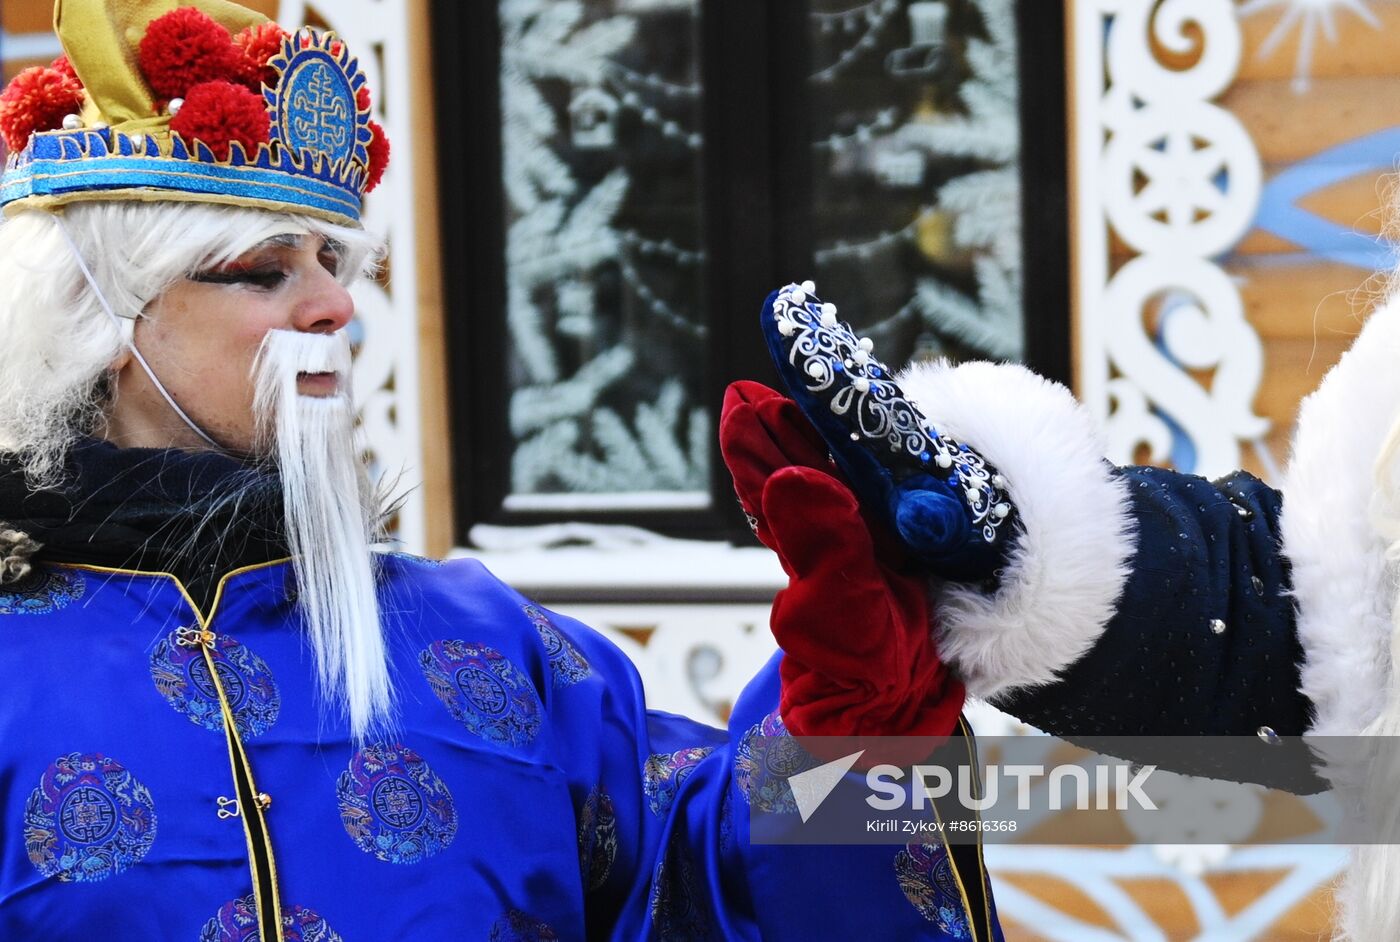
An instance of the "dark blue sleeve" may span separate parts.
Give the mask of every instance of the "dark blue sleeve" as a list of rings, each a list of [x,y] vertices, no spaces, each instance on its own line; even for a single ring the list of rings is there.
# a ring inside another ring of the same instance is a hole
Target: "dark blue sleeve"
[[[1299,737],[1310,725],[1312,705],[1300,690],[1301,646],[1296,633],[1289,566],[1280,546],[1281,493],[1242,471],[1216,481],[1157,468],[1127,467],[1116,472],[1128,485],[1138,540],[1131,570],[1115,613],[1091,649],[1046,686],[1018,688],[994,701],[1000,708],[1048,732],[1065,736],[1235,736],[1253,739],[1237,767],[1182,768],[1177,770],[1277,785],[1301,792],[1323,787],[1311,774]],[[1140,758],[1153,760],[1150,743]]]

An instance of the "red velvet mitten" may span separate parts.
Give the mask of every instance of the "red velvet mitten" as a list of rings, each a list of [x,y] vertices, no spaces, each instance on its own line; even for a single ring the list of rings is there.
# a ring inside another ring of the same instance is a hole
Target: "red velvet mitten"
[[[932,639],[927,583],[922,576],[901,574],[895,543],[872,531],[856,499],[829,460],[823,442],[791,400],[760,384],[740,381],[727,389],[720,425],[720,446],[740,500],[760,540],[776,551],[791,582],[775,599],[771,619],[773,633],[784,653],[780,712],[788,729],[796,735],[943,736],[953,731],[966,694],[938,657]]]

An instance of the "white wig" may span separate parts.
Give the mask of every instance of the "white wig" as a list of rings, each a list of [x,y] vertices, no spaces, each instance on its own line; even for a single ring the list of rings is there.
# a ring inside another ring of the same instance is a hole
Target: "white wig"
[[[286,234],[318,234],[344,247],[339,278],[347,284],[372,268],[382,256],[382,243],[362,230],[337,226],[304,216],[202,204],[169,202],[111,202],[78,204],[63,210],[66,227],[121,322],[117,325],[104,313],[50,212],[28,210],[0,224],[0,400],[0,450],[18,459],[35,485],[55,484],[67,453],[78,437],[100,428],[111,389],[109,370],[131,338],[135,319],[174,282],[201,269],[230,261],[267,239]]]

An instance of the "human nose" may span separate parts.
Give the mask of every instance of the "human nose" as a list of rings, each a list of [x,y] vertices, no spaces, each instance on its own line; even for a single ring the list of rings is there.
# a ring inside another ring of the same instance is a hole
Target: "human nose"
[[[330,334],[345,328],[355,314],[355,305],[349,290],[327,271],[321,269],[308,285],[305,300],[299,305],[294,318],[294,329],[303,332]]]

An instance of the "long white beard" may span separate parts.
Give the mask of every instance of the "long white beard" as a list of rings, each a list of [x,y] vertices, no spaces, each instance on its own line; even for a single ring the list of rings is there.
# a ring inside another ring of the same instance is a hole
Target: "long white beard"
[[[254,366],[255,402],[260,452],[275,456],[283,492],[286,539],[293,558],[299,605],[316,665],[323,702],[346,711],[353,736],[360,741],[392,727],[393,692],[376,590],[376,577],[371,545],[378,532],[378,510],[368,475],[355,443],[354,412],[349,391],[351,356],[348,338],[342,332],[328,335],[275,330],[268,332]],[[339,390],[329,397],[299,394],[298,373],[333,373],[338,376]]]

